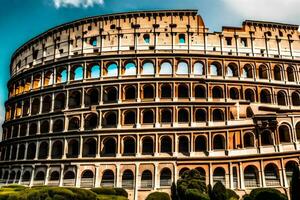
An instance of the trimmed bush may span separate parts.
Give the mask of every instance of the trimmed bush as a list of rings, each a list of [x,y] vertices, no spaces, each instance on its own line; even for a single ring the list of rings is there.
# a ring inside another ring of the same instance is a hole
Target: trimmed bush
[[[210,200],[210,199],[208,195],[204,193],[200,193],[199,190],[195,189],[187,189],[185,193],[185,200]]]
[[[300,173],[299,168],[298,166],[294,166],[292,178],[290,185],[290,192],[291,200],[299,200],[300,198],[300,189],[299,191],[300,185]]]
[[[218,181],[214,186],[211,193],[211,200],[227,200],[226,188],[225,187],[222,183]]]
[[[124,197],[128,198],[128,194],[126,190],[122,188],[114,188],[116,193],[116,195],[120,196],[124,196]]]
[[[164,192],[152,192],[154,193],[150,193],[147,197],[146,200],[170,200],[170,198],[169,194],[168,194]]]
[[[270,199],[275,200],[288,200],[287,196],[283,194],[279,191],[273,188],[258,188],[253,190],[252,190],[249,196],[250,196],[251,200],[266,200]]]
[[[97,194],[110,195],[116,195],[116,190],[114,188],[110,187],[102,187],[100,188],[92,188],[91,191]]]
[[[226,189],[226,194],[227,200],[239,200],[240,197],[238,197],[240,196],[236,194],[236,192],[230,189]]]

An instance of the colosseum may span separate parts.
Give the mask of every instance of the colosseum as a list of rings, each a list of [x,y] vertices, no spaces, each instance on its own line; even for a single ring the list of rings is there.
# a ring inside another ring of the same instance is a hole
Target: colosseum
[[[130,199],[143,199],[153,190],[170,192],[170,187],[186,169],[198,169],[205,184],[214,184],[217,180],[242,195],[257,187],[273,187],[287,193],[294,165],[299,165],[300,153],[300,37],[297,25],[269,22],[245,20],[241,27],[222,27],[222,32],[210,32],[196,10],[164,10],[160,11],[134,12],[90,17],[55,27],[28,41],[13,54],[10,67],[11,76],[8,84],[9,96],[5,105],[6,111],[1,148],[0,174],[1,184],[16,183],[31,186],[37,185],[90,187],[110,186],[127,188]]]

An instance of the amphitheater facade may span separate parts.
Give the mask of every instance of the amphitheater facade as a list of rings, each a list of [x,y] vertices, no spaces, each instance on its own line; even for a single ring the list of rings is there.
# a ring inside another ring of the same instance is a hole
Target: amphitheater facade
[[[205,184],[214,184],[217,180],[242,195],[258,187],[273,187],[287,193],[294,165],[299,165],[300,150],[300,39],[297,25],[258,21],[244,21],[241,27],[223,27],[221,32],[210,32],[196,10],[171,10],[124,13],[86,18],[53,28],[27,42],[13,54],[10,67],[11,77],[8,83],[9,96],[5,105],[6,111],[1,148],[0,174],[1,184],[17,183],[32,186],[41,185],[72,186],[88,188],[92,187],[111,186],[127,188],[131,199],[143,199],[152,191],[170,191],[170,187],[186,169],[198,169]]]

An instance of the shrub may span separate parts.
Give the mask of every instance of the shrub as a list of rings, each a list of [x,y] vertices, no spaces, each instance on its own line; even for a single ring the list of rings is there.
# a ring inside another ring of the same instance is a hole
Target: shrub
[[[185,193],[185,200],[210,200],[209,196],[207,194],[199,192],[199,190],[195,189],[187,189]]]
[[[275,189],[271,188],[259,188],[251,191],[250,196],[252,200],[265,200],[269,199],[276,200],[288,200],[288,198],[283,194],[279,191]]]
[[[120,196],[124,196],[124,197],[128,198],[128,194],[126,190],[122,188],[114,188],[116,193],[116,195]]]
[[[290,192],[291,200],[299,200],[300,198],[300,189],[299,191],[300,185],[300,173],[299,168],[298,166],[294,166],[293,174],[291,183],[290,184]]]
[[[239,198],[239,195],[236,194],[236,192],[230,189],[226,189],[226,196],[227,200],[239,200],[240,196]]]
[[[152,192],[154,193],[150,193],[147,197],[146,200],[170,200],[170,198],[168,194],[164,192]]]
[[[220,182],[218,181],[214,186],[211,193],[210,198],[211,196],[211,200],[227,200],[226,189],[224,185]]]
[[[114,188],[110,187],[102,187],[100,188],[92,188],[91,191],[97,194],[110,195],[116,195],[116,190]]]

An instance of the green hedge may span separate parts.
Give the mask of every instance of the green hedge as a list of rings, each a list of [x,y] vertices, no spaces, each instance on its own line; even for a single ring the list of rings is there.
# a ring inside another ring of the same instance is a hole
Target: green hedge
[[[185,193],[185,199],[188,200],[210,200],[209,196],[208,195],[204,193],[200,193],[199,190],[195,189],[187,189]]]
[[[170,200],[170,198],[169,194],[168,194],[164,192],[152,192],[154,193],[150,193],[147,197],[146,200]]]
[[[244,196],[244,199],[255,200],[288,200],[287,196],[283,194],[279,191],[273,188],[259,188],[251,191],[250,195],[248,195]]]
[[[122,188],[118,188],[106,187],[102,187],[100,188],[92,188],[91,191],[97,194],[108,195],[113,195],[122,196],[128,198],[128,194],[126,190]]]

